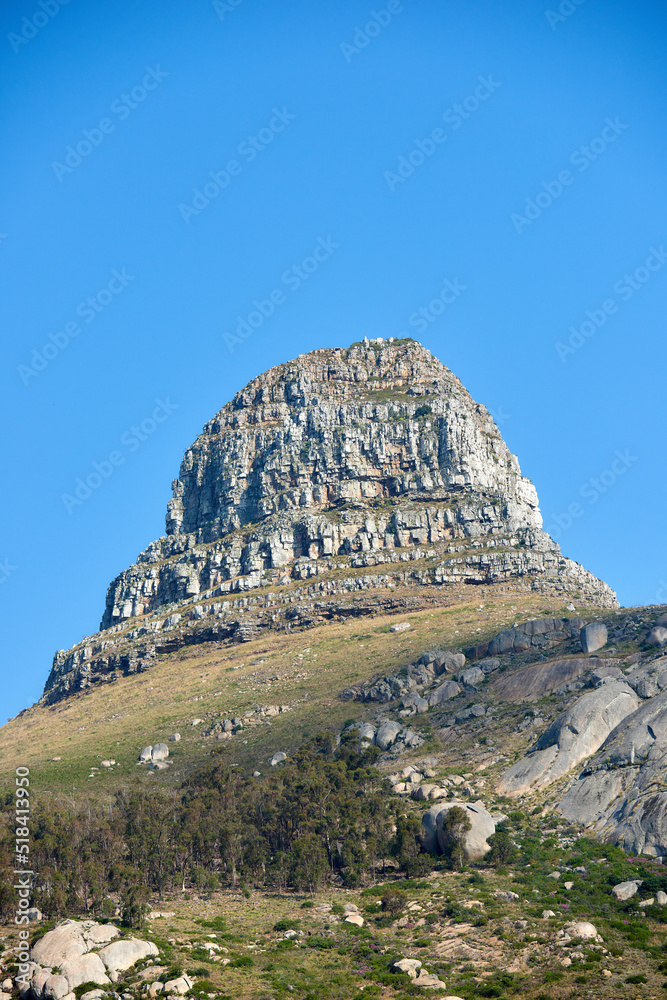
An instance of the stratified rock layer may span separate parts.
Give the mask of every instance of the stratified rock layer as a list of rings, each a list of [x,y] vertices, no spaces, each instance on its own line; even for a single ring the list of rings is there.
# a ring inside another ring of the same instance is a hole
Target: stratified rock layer
[[[348,349],[318,350],[270,370],[252,381],[215,415],[185,455],[167,508],[167,535],[153,543],[109,587],[100,635],[56,656],[45,694],[52,701],[104,677],[146,669],[159,652],[191,642],[225,638],[243,641],[258,628],[290,618],[283,605],[294,602],[293,581],[313,581],[299,595],[299,600],[333,599],[352,590],[391,590],[398,586],[501,584],[568,595],[605,607],[617,606],[613,592],[579,565],[563,557],[558,546],[544,533],[535,488],[521,473],[486,408],[474,402],[459,380],[425,348],[413,341],[359,343]],[[252,604],[266,612],[241,622],[238,602],[218,599],[254,590]],[[160,611],[176,604],[178,611],[160,620]],[[154,638],[166,630],[174,633],[165,644]],[[259,588],[293,588],[277,594]]]

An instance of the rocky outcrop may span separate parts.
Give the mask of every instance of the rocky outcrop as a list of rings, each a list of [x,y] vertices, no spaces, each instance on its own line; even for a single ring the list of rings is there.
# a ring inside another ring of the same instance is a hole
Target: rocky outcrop
[[[84,984],[110,985],[117,973],[128,969],[141,959],[158,954],[158,948],[151,942],[133,938],[118,940],[120,932],[115,926],[98,924],[91,920],[66,920],[40,938],[32,948],[28,974],[21,968],[16,978],[22,996],[29,996],[36,1000],[61,1000],[69,996],[74,998],[74,991]]]
[[[106,677],[146,670],[170,642],[204,641],[208,638],[242,641],[289,615],[295,582],[325,578],[309,597],[326,598],[355,589],[389,591],[398,584],[438,587],[502,584],[564,596],[575,593],[597,606],[615,607],[615,596],[610,588],[561,554],[558,546],[544,533],[535,489],[520,471],[486,408],[474,402],[453,373],[415,341],[375,341],[345,349],[317,350],[256,377],[216,414],[186,453],[168,505],[165,536],[152,543],[109,587],[100,636],[56,657],[45,691],[51,701]],[[231,611],[231,595],[251,592],[259,605],[273,609],[259,621]],[[132,642],[124,625],[134,621]]]
[[[578,822],[631,852],[662,856],[667,854],[667,791],[664,776],[667,765],[667,689],[645,702],[614,729],[580,776],[571,786],[559,803],[559,810],[567,819]]]
[[[564,776],[599,749],[612,730],[639,706],[639,698],[623,680],[610,679],[601,683],[600,687],[583,695],[542,734],[526,757],[519,761],[503,774],[496,787],[500,794],[512,797],[549,786]]]
[[[497,697],[507,702],[530,702],[567,687],[593,669],[602,669],[616,663],[612,660],[600,660],[594,661],[582,657],[564,658],[530,664],[513,672],[504,674],[493,681],[493,690]]]

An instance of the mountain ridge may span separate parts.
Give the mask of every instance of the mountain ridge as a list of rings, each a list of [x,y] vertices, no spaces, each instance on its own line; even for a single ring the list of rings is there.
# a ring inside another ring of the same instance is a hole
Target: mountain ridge
[[[212,417],[185,455],[167,507],[166,535],[151,543],[109,586],[99,634],[56,654],[44,694],[50,702],[114,674],[146,670],[162,651],[210,639],[238,642],[262,629],[303,626],[323,615],[346,615],[351,591],[373,592],[386,603],[398,587],[419,591],[422,587],[509,586],[574,597],[600,607],[618,607],[613,590],[563,554],[543,528],[537,495],[485,407],[475,402],[453,373],[417,341],[376,338],[344,348],[318,349],[257,375]]]

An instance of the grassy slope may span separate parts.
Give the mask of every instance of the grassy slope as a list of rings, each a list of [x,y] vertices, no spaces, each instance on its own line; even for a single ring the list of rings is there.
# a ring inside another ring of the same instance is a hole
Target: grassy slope
[[[151,671],[102,685],[50,707],[37,705],[0,728],[0,781],[6,781],[18,765],[30,766],[34,788],[55,790],[98,785],[110,790],[122,779],[145,773],[136,764],[138,753],[147,744],[163,740],[177,730],[183,736],[179,744],[170,744],[174,763],[171,770],[144,780],[178,782],[189,768],[205,759],[215,741],[203,740],[202,733],[211,718],[242,715],[245,710],[261,704],[287,704],[293,710],[223,745],[230,760],[255,768],[279,748],[288,751],[316,729],[340,727],[347,718],[373,714],[378,709],[340,701],[338,695],[345,686],[399,668],[431,647],[455,648],[488,638],[509,624],[535,616],[566,613],[553,597],[521,593],[496,593],[484,587],[485,593],[445,606],[440,602],[423,611],[328,623],[301,632],[270,634],[235,647],[211,643],[163,656]],[[88,779],[91,767],[110,757],[119,763],[115,768]],[[412,623],[409,632],[390,633],[390,625],[403,620]],[[196,728],[191,723],[196,717],[205,721]]]

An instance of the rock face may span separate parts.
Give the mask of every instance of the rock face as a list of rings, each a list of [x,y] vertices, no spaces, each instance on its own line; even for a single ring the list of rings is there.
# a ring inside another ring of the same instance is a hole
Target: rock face
[[[550,727],[539,738],[527,756],[512,766],[500,779],[497,789],[500,794],[513,797],[531,790],[547,787],[568,773],[597,750],[615,727],[638,707],[639,699],[633,690],[624,681],[612,679],[602,683],[600,687],[581,696],[573,706],[556,719]]]
[[[664,775],[667,764],[667,689],[645,702],[614,729],[578,779],[572,784],[559,804],[560,811],[567,818],[578,822],[631,852],[662,856],[667,854],[667,793],[664,789]]]
[[[154,943],[133,938],[120,941],[114,940],[120,933],[115,926],[98,924],[90,920],[84,921],[66,920],[45,934],[32,948],[31,957],[33,963],[29,991],[34,1000],[59,1000],[74,995],[73,991],[85,983],[110,984],[112,980],[107,974],[127,969],[143,958],[159,953]]]
[[[213,638],[248,639],[261,624],[214,599],[329,574],[318,595],[348,592],[350,584],[363,589],[387,589],[399,582],[419,585],[505,584],[563,595],[576,592],[599,606],[616,606],[614,592],[580,566],[562,557],[559,547],[544,533],[535,488],[523,475],[485,407],[475,403],[457,378],[422,345],[409,341],[359,343],[347,349],[317,350],[256,377],[213,417],[185,455],[168,504],[165,537],[154,542],[109,585],[101,637],[56,655],[45,693],[49,702],[111,675],[148,669],[159,651]],[[405,561],[428,560],[428,568],[405,574]],[[191,623],[222,618],[205,636]],[[123,631],[130,619],[140,619],[133,631]],[[369,571],[364,577],[348,575],[362,567]]]

